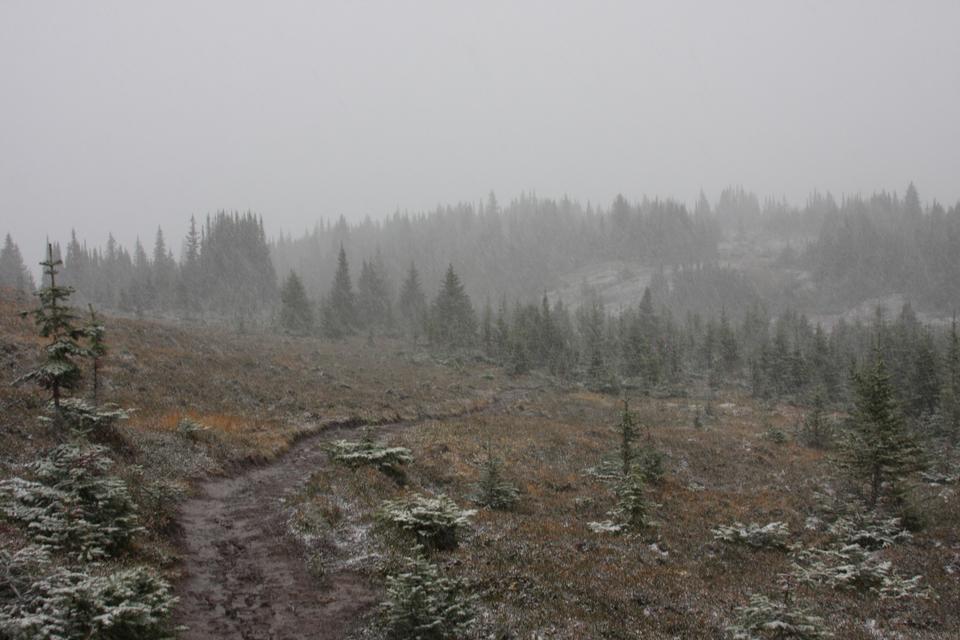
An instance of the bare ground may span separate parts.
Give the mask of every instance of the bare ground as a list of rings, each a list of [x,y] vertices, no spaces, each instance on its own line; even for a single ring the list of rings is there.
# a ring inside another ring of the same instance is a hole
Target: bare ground
[[[322,582],[308,571],[301,549],[286,535],[286,499],[301,488],[312,472],[329,463],[322,447],[327,440],[343,433],[341,428],[301,441],[273,465],[255,468],[231,478],[210,480],[202,485],[200,495],[184,503],[181,514],[185,576],[179,588],[180,604],[176,622],[188,628],[180,636],[189,640],[232,638],[275,640],[299,638],[342,639],[378,599],[377,591],[364,577],[345,571],[326,576]]]

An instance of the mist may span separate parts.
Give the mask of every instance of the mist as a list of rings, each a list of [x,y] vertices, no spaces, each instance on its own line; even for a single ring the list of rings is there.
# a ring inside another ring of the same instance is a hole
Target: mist
[[[342,214],[350,221],[464,201],[478,202],[494,189],[503,200],[524,192],[608,205],[615,195],[671,197],[691,205],[702,188],[712,200],[727,186],[741,184],[760,194],[802,203],[814,189],[838,196],[917,185],[925,201],[956,202],[960,195],[960,76],[959,5],[953,2],[738,3],[733,7],[701,2],[640,3],[506,2],[482,3],[283,3],[281,7],[254,2],[72,3],[5,2],[0,9],[0,217],[32,265],[39,260],[45,236],[64,240],[72,227],[98,245],[110,229],[127,246],[139,235],[148,243],[159,223],[173,240],[181,236],[187,218],[227,208],[263,214],[269,234],[299,231]]]

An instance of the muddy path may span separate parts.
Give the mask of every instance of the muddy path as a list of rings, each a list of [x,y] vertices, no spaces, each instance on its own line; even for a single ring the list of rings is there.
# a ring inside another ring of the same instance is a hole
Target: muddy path
[[[182,543],[184,575],[177,592],[180,599],[175,622],[188,628],[179,635],[184,640],[236,639],[281,640],[308,638],[320,640],[344,638],[379,598],[379,592],[362,576],[345,570],[318,579],[307,570],[303,550],[286,534],[287,500],[300,490],[313,472],[329,464],[323,446],[331,439],[350,437],[358,425],[328,428],[295,444],[284,456],[269,465],[252,468],[234,477],[210,479],[201,485],[199,495],[186,501],[181,509]],[[487,413],[501,408],[521,394],[507,390],[481,411]],[[418,422],[376,426],[375,433],[410,427]]]
[[[200,488],[200,495],[183,503],[180,521],[183,531],[184,576],[178,590],[180,601],[175,622],[188,628],[179,637],[190,640],[229,638],[273,640],[301,638],[340,639],[377,600],[377,593],[362,576],[347,572],[331,574],[321,582],[307,570],[302,549],[286,535],[286,499],[301,489],[311,473],[327,464],[324,444],[332,438],[343,437],[350,428],[329,429],[300,442],[271,465],[253,468],[233,477],[208,480]]]

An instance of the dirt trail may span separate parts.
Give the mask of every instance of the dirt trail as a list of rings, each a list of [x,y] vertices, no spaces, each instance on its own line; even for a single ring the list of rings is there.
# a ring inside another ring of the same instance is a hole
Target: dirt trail
[[[322,582],[308,572],[302,551],[286,533],[286,500],[301,489],[313,472],[328,464],[324,443],[357,430],[359,424],[351,422],[342,426],[330,427],[295,444],[283,457],[268,466],[256,467],[232,478],[207,480],[200,488],[200,495],[185,502],[181,510],[185,575],[178,588],[180,602],[175,622],[188,628],[179,637],[186,640],[242,639],[246,640],[343,639],[380,597],[376,589],[360,575],[346,570],[326,575]],[[502,411],[528,393],[528,388],[503,389],[478,412],[485,414]],[[412,426],[417,422],[374,426],[374,434]],[[446,416],[449,420],[465,414]]]
[[[269,640],[309,638],[323,640],[342,637],[377,600],[377,592],[360,576],[346,571],[327,576],[322,583],[307,571],[301,549],[285,535],[286,521],[285,499],[301,488],[313,471],[328,463],[322,446],[328,439],[342,435],[345,429],[332,429],[298,443],[276,463],[247,471],[235,477],[204,482],[199,496],[184,503],[180,519],[184,532],[184,555],[185,577],[179,586],[180,603],[176,623],[189,627],[180,637],[191,640],[227,638]]]

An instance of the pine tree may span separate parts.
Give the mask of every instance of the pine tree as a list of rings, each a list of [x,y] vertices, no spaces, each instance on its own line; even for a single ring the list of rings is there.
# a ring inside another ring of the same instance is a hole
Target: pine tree
[[[398,302],[398,309],[405,330],[415,344],[420,335],[425,321],[427,308],[426,297],[421,286],[419,274],[414,263],[412,261],[402,286]]]
[[[338,265],[332,289],[324,304],[322,321],[324,333],[329,338],[337,339],[353,333],[356,324],[355,301],[345,249],[341,243],[338,258]]]
[[[86,354],[91,360],[92,382],[92,401],[95,408],[98,403],[99,397],[101,361],[108,351],[104,340],[106,331],[96,314],[92,305],[90,303],[88,321],[84,328],[84,333],[88,342]]]
[[[34,279],[25,266],[20,250],[7,233],[3,247],[0,251],[0,288],[10,288],[21,294],[32,293],[34,289]]]
[[[295,272],[291,271],[285,281],[280,293],[281,301],[280,322],[281,326],[286,332],[296,335],[306,335],[312,332],[314,320],[312,308],[301,281]]]
[[[476,322],[472,304],[451,264],[449,265],[439,292],[432,305],[430,317],[431,340],[437,344],[448,347],[459,347],[470,346],[475,340]]]
[[[50,339],[45,349],[45,360],[38,368],[19,378],[17,382],[33,382],[50,391],[55,408],[60,414],[60,403],[62,392],[76,389],[80,384],[81,372],[75,361],[76,357],[82,357],[86,352],[77,341],[84,336],[84,331],[74,326],[75,314],[65,303],[74,290],[70,287],[59,286],[56,282],[57,268],[63,261],[54,258],[53,245],[47,244],[47,259],[40,263],[44,268],[45,286],[37,293],[40,303],[38,307],[24,315],[32,315],[42,337]]]
[[[854,383],[856,394],[854,411],[850,427],[843,443],[840,461],[841,467],[855,480],[868,483],[868,503],[874,507],[887,489],[895,493],[898,484],[905,476],[921,467],[920,451],[908,433],[900,409],[883,357],[878,351],[873,365],[857,374]]]

